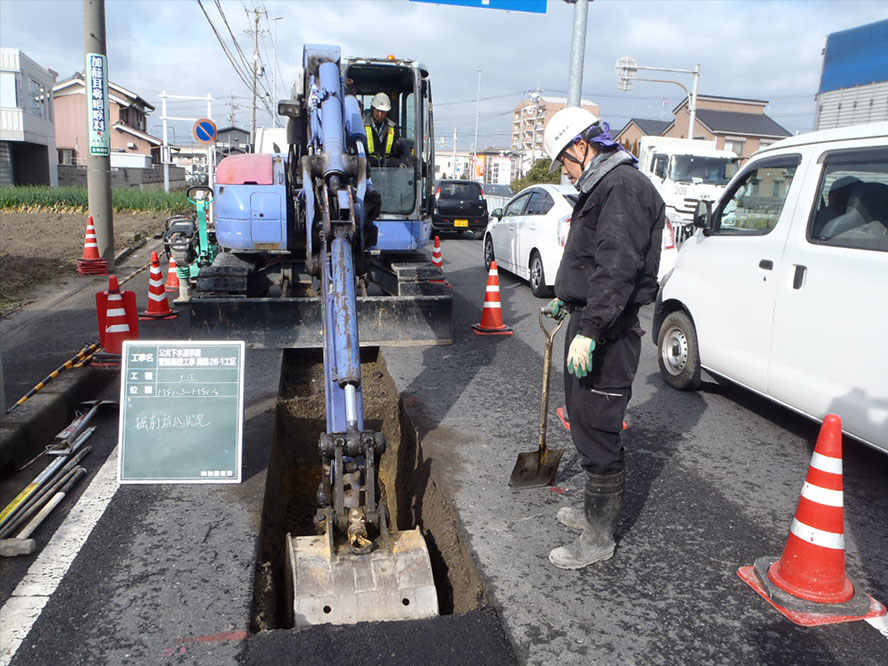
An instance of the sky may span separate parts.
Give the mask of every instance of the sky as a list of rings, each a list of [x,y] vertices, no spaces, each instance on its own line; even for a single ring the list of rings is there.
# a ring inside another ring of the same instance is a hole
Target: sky
[[[137,93],[158,108],[148,118],[148,132],[161,136],[161,93],[215,98],[212,115],[219,126],[250,127],[250,87],[238,77],[219,40],[234,53],[233,36],[248,60],[252,60],[251,10],[266,10],[260,21],[260,60],[265,66],[264,85],[270,93],[276,77],[277,97],[283,99],[295,79],[304,43],[339,45],[344,55],[383,57],[389,54],[421,61],[431,72],[438,148],[451,149],[455,129],[459,151],[472,148],[477,117],[479,148],[511,144],[511,110],[535,89],[554,97],[567,97],[574,6],[561,0],[549,0],[546,14],[441,5],[405,0],[201,0],[205,14],[197,0],[104,0],[110,80]],[[811,130],[827,34],[888,18],[888,4],[881,0],[695,0],[595,0],[589,3],[582,96],[600,105],[601,115],[617,132],[631,117],[672,120],[672,110],[686,94],[674,84],[635,82],[630,92],[618,92],[615,64],[621,56],[632,56],[640,66],[690,70],[700,65],[699,94],[767,100],[766,113],[793,134]],[[83,69],[82,0],[0,0],[0,46],[20,49],[40,65],[58,72],[60,81]],[[206,116],[206,101],[168,100],[168,114],[194,118]],[[191,142],[191,122],[171,121],[170,142]],[[641,72],[643,78],[670,78],[691,88],[693,76],[679,73]],[[259,106],[258,126],[271,126],[271,116]]]

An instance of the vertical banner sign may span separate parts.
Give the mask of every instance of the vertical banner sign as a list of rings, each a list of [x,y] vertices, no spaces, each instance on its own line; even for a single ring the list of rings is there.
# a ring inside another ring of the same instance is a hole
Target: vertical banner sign
[[[89,153],[93,155],[106,156],[110,154],[110,129],[109,124],[107,58],[104,54],[89,53],[86,57],[86,89],[89,141]]]
[[[241,479],[242,427],[243,423],[243,377],[244,341],[209,342],[201,341],[126,341],[123,346],[121,378],[118,479],[120,483],[239,483]]]

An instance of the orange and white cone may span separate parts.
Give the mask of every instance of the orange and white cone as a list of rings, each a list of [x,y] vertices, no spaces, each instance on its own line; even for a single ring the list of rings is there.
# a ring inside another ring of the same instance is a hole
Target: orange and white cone
[[[513,330],[504,324],[503,319],[497,265],[495,259],[490,263],[485,299],[482,310],[481,323],[472,325],[473,332],[480,335],[513,335]]]
[[[149,272],[149,284],[148,305],[147,310],[139,314],[139,319],[143,320],[152,319],[166,319],[178,317],[178,313],[171,309],[168,300],[165,290],[162,272],[160,265],[159,257],[157,252],[152,252],[151,265]]]
[[[77,260],[77,272],[81,274],[107,274],[108,270],[107,261],[102,259],[98,249],[97,237],[92,216],[89,215],[84,246],[84,253],[82,257]]]
[[[434,247],[431,260],[433,265],[439,268],[443,268],[443,256],[439,236],[435,236],[435,240]]]
[[[109,288],[107,294],[107,307],[105,311],[103,345],[103,349],[106,354],[120,355],[122,351],[122,344],[126,340],[138,338],[138,333],[133,331],[129,324],[129,317],[125,305],[124,298],[119,289],[118,278],[112,275],[109,279]]]
[[[174,256],[171,253],[168,267],[167,278],[165,289],[168,292],[174,292],[178,293],[180,285],[180,282],[177,271],[178,267]]]
[[[786,617],[797,624],[809,626],[861,620],[886,614],[886,607],[865,593],[846,576],[844,541],[843,479],[841,418],[836,415],[827,415],[823,422],[782,558],[765,557],[757,559],[753,566],[740,567],[738,575]]]
[[[431,263],[443,273],[443,256],[439,236],[435,236],[435,241],[432,256]],[[448,287],[452,285],[445,279],[430,280],[430,282],[437,284],[442,284]]]

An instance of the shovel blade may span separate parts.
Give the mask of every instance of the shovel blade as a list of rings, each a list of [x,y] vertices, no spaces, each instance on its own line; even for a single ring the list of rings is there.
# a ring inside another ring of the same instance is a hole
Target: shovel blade
[[[509,481],[509,486],[515,489],[540,487],[551,485],[555,478],[560,461],[564,452],[564,449],[547,449],[542,453],[538,450],[520,453],[517,460]]]

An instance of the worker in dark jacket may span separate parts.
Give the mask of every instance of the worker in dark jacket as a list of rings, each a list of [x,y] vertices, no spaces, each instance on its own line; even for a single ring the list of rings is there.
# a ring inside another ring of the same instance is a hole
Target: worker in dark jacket
[[[638,365],[642,333],[637,315],[640,307],[655,300],[658,288],[657,278],[665,213],[665,204],[647,177],[636,168],[636,159],[612,140],[608,125],[583,108],[569,107],[555,113],[544,130],[544,147],[553,160],[552,170],[560,166],[579,192],[563,256],[556,277],[552,316],[559,319],[570,313],[565,348],[565,396],[572,437],[586,474],[584,508],[563,507],[556,517],[565,526],[583,530],[577,541],[551,551],[549,559],[555,566],[567,569],[581,568],[612,557],[615,547],[615,532],[620,520],[624,488],[624,455],[620,440],[623,420]]]

